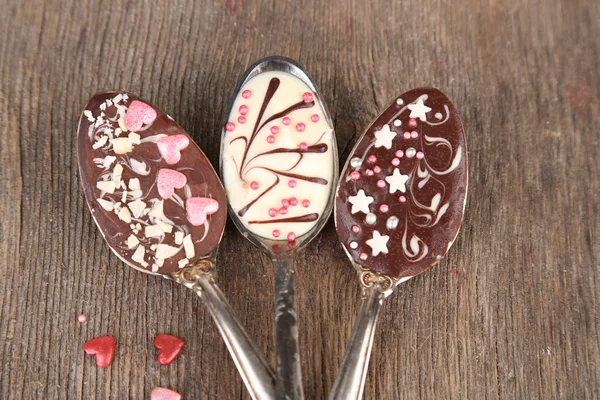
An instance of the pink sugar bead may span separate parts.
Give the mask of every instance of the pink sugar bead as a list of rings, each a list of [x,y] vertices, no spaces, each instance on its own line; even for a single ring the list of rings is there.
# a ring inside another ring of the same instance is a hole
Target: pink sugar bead
[[[300,150],[304,151],[307,150],[308,146],[306,142],[301,142],[299,146]]]
[[[416,120],[411,118],[410,120],[409,118],[409,126],[411,127],[415,127],[417,126],[417,122]]]
[[[381,188],[384,188],[385,186],[386,185],[384,180],[378,180],[377,182],[377,186]]]
[[[406,139],[410,139],[411,135],[410,132],[404,132],[403,137]]]
[[[352,226],[352,230],[355,234],[356,233],[360,232],[360,227],[358,225],[354,225]]]
[[[422,152],[417,152],[416,156],[419,160],[420,159],[424,158],[424,153]]]
[[[275,142],[275,137],[271,135],[269,135],[269,137],[268,135],[266,139],[267,141],[267,142],[271,144]]]
[[[289,125],[291,122],[291,121],[289,117],[285,117],[282,119],[282,123],[285,125]]]
[[[360,173],[357,171],[352,171],[350,175],[350,177],[351,179],[356,181],[357,180],[360,178]]]
[[[285,207],[283,207],[279,209],[279,214],[284,215],[288,213],[288,209]]]
[[[400,196],[399,199],[399,201],[403,203],[406,202],[406,197],[404,196]]]
[[[368,257],[366,253],[361,253],[359,257],[360,259],[364,261],[364,259],[365,261]]]
[[[287,240],[291,242],[295,241],[296,237],[296,236],[293,232],[289,232],[287,238],[289,239]]]
[[[268,212],[269,216],[274,217],[277,215],[277,210],[274,208],[270,208]]]
[[[242,105],[239,107],[239,111],[241,115],[246,115],[248,112],[248,107],[246,105]]]
[[[375,173],[379,173],[381,172],[381,168],[379,166],[375,166],[373,169],[373,170]]]
[[[404,156],[404,152],[402,150],[398,150],[399,151],[396,151],[395,155],[397,156],[395,157],[402,158]]]
[[[253,93],[249,90],[244,90],[242,93],[242,97],[246,99],[250,98],[252,94]]]
[[[411,138],[417,138],[418,136],[418,132],[414,131],[412,131],[411,134]]]
[[[371,155],[368,157],[368,161],[372,163],[375,163],[377,161],[377,157],[375,155]]]
[[[311,117],[311,121],[315,123],[319,121],[320,119],[319,115],[315,114],[314,113]]]
[[[304,131],[306,127],[304,123],[298,123],[296,126],[296,130],[299,132],[303,132]]]
[[[234,130],[235,128],[235,124],[231,122],[228,122],[226,125],[226,130],[230,132]]]
[[[303,101],[306,103],[308,103],[312,102],[314,98],[313,99],[313,94],[310,92],[305,92],[302,97],[303,97]]]
[[[259,188],[259,186],[258,182],[254,181],[252,181],[250,186],[251,186],[252,189],[255,190]]]
[[[392,165],[397,166],[400,164],[400,160],[398,158],[394,158],[393,160],[392,158]]]
[[[295,180],[291,180],[288,182],[288,186],[291,188],[295,188],[297,184]]]
[[[280,231],[276,229],[275,230],[274,229],[272,233],[273,237],[275,237],[276,238],[280,236]]]
[[[303,203],[302,203],[305,208],[308,208],[310,205],[310,201],[307,199],[303,200]]]
[[[280,130],[278,126],[272,126],[270,129],[270,130],[272,134],[276,134],[279,133],[279,129]]]
[[[238,121],[240,124],[244,124],[246,122],[246,118],[244,116],[240,116],[239,118],[238,116]]]
[[[83,314],[80,314],[77,319],[78,319],[78,322],[83,323],[85,323],[87,321],[87,317]]]
[[[298,202],[297,198],[293,197],[289,199],[289,203],[291,206],[295,206],[299,203]]]
[[[283,199],[281,203],[283,207],[287,208],[287,206],[288,208],[290,204],[288,199]]]
[[[372,170],[368,169],[364,172],[366,172],[366,175],[371,176],[374,174]]]
[[[385,204],[382,204],[380,207],[380,211],[384,213],[387,213],[389,210],[389,206]]]

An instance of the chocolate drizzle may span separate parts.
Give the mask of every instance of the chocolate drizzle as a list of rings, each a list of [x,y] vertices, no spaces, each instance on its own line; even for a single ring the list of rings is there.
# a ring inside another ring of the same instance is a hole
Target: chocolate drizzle
[[[257,197],[241,209],[239,210],[238,215],[241,217],[243,217],[253,204],[254,204],[262,197],[276,186],[279,184],[280,180],[278,176],[276,176],[276,180],[273,184]]]
[[[317,213],[311,213],[300,216],[287,218],[277,219],[263,220],[249,221],[248,224],[267,224],[272,223],[295,222],[312,222],[317,220],[320,214]]]

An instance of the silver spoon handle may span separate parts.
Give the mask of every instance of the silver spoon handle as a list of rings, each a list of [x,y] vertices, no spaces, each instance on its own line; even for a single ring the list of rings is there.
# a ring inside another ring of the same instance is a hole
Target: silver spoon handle
[[[362,398],[376,326],[380,309],[385,297],[383,293],[374,288],[365,288],[363,294],[363,301],[356,321],[353,328],[349,343],[335,381],[332,391],[329,396],[329,400],[358,400]]]
[[[276,392],[278,400],[300,400],[304,398],[302,383],[302,377],[299,353],[299,342],[297,320],[295,306],[293,255],[285,255],[273,260],[275,273],[276,295],[275,311],[276,327],[276,348],[277,356],[276,360],[277,380]]]
[[[275,374],[256,344],[250,337],[213,278],[209,275],[201,277],[193,282],[181,282],[187,287],[195,291],[202,299],[212,316],[243,380],[248,391],[254,400],[275,399]]]

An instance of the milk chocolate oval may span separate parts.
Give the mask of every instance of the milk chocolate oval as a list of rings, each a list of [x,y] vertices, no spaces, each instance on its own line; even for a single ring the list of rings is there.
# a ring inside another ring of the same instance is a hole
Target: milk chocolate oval
[[[97,94],[90,100],[79,122],[78,135],[78,160],[82,183],[89,208],[103,236],[116,255],[129,265],[144,272],[166,274],[173,272],[209,254],[217,247],[222,235],[226,219],[226,199],[224,190],[218,176],[206,157],[186,132],[167,115],[148,103],[124,92],[106,92]]]
[[[355,146],[341,175],[335,205],[336,230],[345,250],[355,264],[365,269],[399,279],[417,275],[438,262],[448,250],[455,238],[462,222],[467,188],[467,162],[465,137],[458,113],[448,98],[437,89],[423,88],[412,90],[401,95],[378,117]]]

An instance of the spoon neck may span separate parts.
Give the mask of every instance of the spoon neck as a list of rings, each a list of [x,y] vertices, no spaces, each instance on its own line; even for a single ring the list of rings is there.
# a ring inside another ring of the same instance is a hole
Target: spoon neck
[[[362,398],[376,326],[380,309],[386,296],[387,295],[376,287],[363,288],[363,301],[352,332],[351,337],[329,398],[331,400],[340,399],[357,400]]]
[[[273,262],[275,273],[276,295],[275,311],[276,331],[276,349],[277,353],[276,368],[277,376],[276,399],[304,399],[299,351],[299,339],[297,321],[295,309],[294,270],[293,254],[288,253],[275,256]]]

